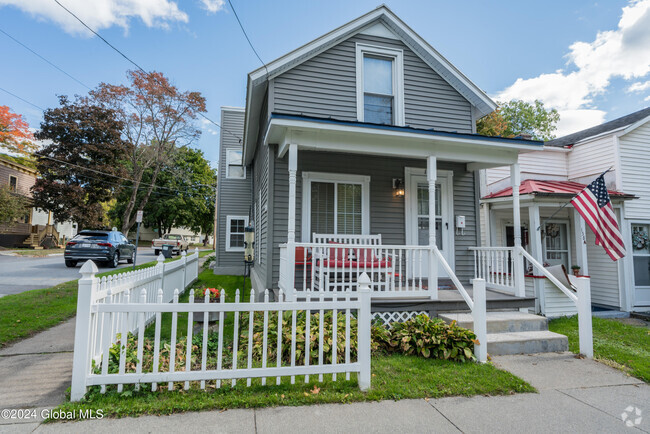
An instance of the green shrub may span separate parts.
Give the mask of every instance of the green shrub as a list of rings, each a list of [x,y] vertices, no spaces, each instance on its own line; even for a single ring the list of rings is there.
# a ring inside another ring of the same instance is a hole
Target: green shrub
[[[373,332],[373,338],[378,346],[389,353],[400,353],[428,358],[444,359],[462,362],[475,359],[473,352],[474,345],[477,341],[475,334],[471,331],[457,326],[455,322],[448,324],[438,318],[432,318],[422,314],[402,323],[393,323],[390,329],[386,329],[382,332],[377,331]]]

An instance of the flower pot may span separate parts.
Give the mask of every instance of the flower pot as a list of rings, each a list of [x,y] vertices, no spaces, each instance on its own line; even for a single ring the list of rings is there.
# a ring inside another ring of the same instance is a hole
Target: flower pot
[[[203,323],[204,321],[204,312],[194,312],[193,321]],[[208,322],[214,322],[218,320],[219,316],[219,312],[208,312]],[[202,297],[195,297],[194,303],[205,303],[204,298]],[[216,298],[214,299],[210,299],[209,303],[219,303],[221,298]],[[224,318],[225,320],[225,313]]]
[[[572,269],[573,273],[574,276],[578,277],[580,274],[580,269]]]

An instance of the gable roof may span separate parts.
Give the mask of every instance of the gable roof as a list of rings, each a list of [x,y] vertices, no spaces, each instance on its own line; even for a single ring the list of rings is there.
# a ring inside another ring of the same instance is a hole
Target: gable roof
[[[399,18],[386,5],[381,5],[373,10],[257,69],[248,74],[245,131],[245,148],[249,145],[253,145],[256,138],[258,125],[256,117],[268,85],[268,80],[277,76],[308,60],[380,21],[417,55],[443,78],[476,108],[478,117],[482,117],[492,112],[498,106],[485,93]]]
[[[608,122],[570,134],[560,138],[545,142],[545,146],[563,147],[572,145],[582,140],[601,134],[624,128],[650,117],[650,107],[638,111],[618,118]]]

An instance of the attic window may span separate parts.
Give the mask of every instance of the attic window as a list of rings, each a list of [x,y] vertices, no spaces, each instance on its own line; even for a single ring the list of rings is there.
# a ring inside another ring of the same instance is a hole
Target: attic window
[[[403,51],[388,48],[357,44],[356,48],[357,82],[357,113],[359,121],[381,124],[398,125],[404,125],[403,90]]]

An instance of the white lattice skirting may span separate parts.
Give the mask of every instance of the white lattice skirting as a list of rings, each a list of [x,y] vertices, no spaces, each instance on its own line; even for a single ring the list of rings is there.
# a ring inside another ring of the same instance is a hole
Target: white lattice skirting
[[[389,325],[395,322],[404,322],[418,315],[422,314],[429,315],[424,311],[402,311],[400,312],[380,312],[374,313],[372,317],[373,321],[379,320],[382,321],[383,325]]]

